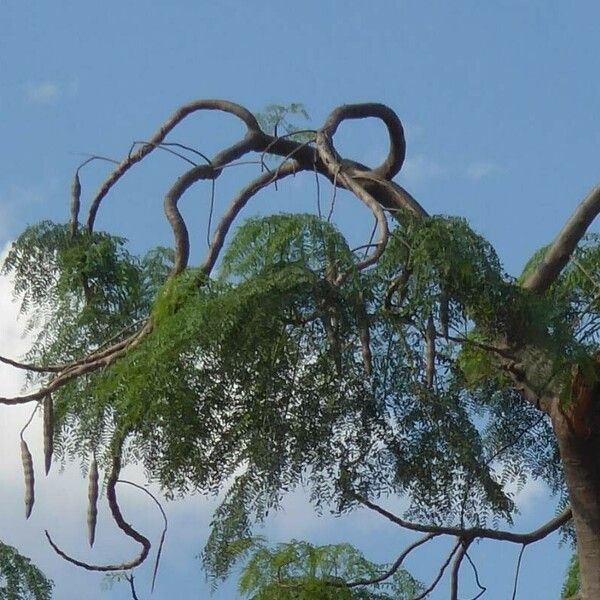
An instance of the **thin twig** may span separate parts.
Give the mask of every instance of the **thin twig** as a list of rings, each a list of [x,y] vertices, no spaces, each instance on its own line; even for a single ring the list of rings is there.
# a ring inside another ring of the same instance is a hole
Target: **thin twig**
[[[129,583],[132,596],[132,600],[139,600],[139,598],[137,595],[134,582],[134,576],[132,575],[125,574],[125,578],[128,582]]]
[[[478,571],[475,564],[468,553],[469,552],[465,552],[465,555],[473,570],[476,583],[480,590],[478,594],[469,600],[478,600],[487,590],[487,588],[481,584]]]
[[[377,584],[384,581],[395,574],[406,558],[413,550],[429,541],[439,535],[435,533],[430,533],[420,538],[408,546],[397,558],[389,569],[380,575],[370,579],[360,579],[347,583],[332,583],[331,585],[338,587],[344,587],[351,588],[361,586],[367,586]]]
[[[430,586],[420,594],[411,600],[422,600],[428,596],[435,588],[438,584],[456,552],[458,551],[461,546],[461,541],[460,538],[451,551],[447,558],[441,566],[436,576]]]
[[[335,207],[336,198],[337,192],[337,180],[339,172],[338,168],[333,175],[332,190],[332,194],[331,198],[330,205],[326,221],[329,223],[331,220]]]
[[[512,596],[512,600],[516,599],[519,575],[523,554],[527,544],[522,544],[518,557],[515,573],[514,579],[514,583]]]
[[[25,424],[20,431],[20,439],[23,440],[23,436],[25,431],[32,421],[32,420],[40,405],[40,403],[38,402],[32,412]]]
[[[152,142],[140,141],[133,141],[128,155],[129,159],[136,145],[153,145],[157,148],[175,156],[194,166],[197,166],[197,163],[193,161],[184,155],[180,153],[173,150],[165,144],[161,143],[155,144],[150,143]]]
[[[121,483],[130,485],[146,493],[155,503],[158,507],[162,515],[164,524],[162,533],[160,538],[155,565],[153,571],[151,590],[153,592],[154,590],[156,577],[160,560],[162,550],[168,526],[168,522],[166,514],[162,506],[155,496],[146,488],[131,481],[119,479],[116,483]]]

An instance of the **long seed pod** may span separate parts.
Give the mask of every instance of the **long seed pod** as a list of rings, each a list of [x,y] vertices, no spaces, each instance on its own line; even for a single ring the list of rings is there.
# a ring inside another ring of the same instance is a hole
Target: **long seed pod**
[[[73,178],[71,188],[71,196],[70,219],[70,234],[72,238],[76,235],[77,231],[80,206],[81,185],[78,172],[78,168]]]
[[[53,444],[54,434],[53,432],[54,424],[53,401],[50,393],[44,398],[43,405],[43,441],[44,449],[45,473],[47,476],[51,467],[53,453]]]
[[[94,546],[97,517],[98,484],[98,469],[95,454],[92,458],[89,469],[88,498],[87,527],[88,525],[88,539],[90,547]]]
[[[433,317],[431,314],[428,319],[426,331],[426,383],[429,388],[433,387],[435,364],[435,329]]]
[[[35,498],[34,491],[34,473],[32,456],[24,439],[21,437],[21,455],[24,474],[25,490],[25,495],[24,499],[25,503],[25,515],[27,519],[30,517],[34,503]]]
[[[368,316],[363,295],[361,292],[357,309],[357,321],[361,346],[363,365],[366,373],[369,378],[372,374],[372,355],[370,345],[370,333]]]

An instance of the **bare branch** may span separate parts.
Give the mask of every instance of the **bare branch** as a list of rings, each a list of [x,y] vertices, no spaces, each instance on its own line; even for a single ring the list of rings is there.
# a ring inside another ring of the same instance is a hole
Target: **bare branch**
[[[527,545],[539,541],[555,531],[568,522],[572,516],[570,507],[537,529],[528,533],[516,533],[508,531],[476,527],[472,528],[465,528],[415,523],[406,521],[367,499],[352,492],[351,496],[366,507],[378,513],[397,525],[410,530],[425,533],[437,533],[441,535],[449,535],[465,539],[490,539]]]
[[[461,540],[459,539],[456,543],[445,561],[441,566],[435,578],[428,588],[421,593],[417,596],[412,599],[415,600],[422,600],[428,596],[435,588],[438,584],[442,577],[446,569],[450,563],[452,559],[461,546]]]
[[[476,583],[480,591],[477,595],[470,600],[478,600],[487,590],[487,588],[481,584],[478,571],[475,564],[468,553],[469,552],[465,552],[465,555],[473,570]]]
[[[132,595],[132,600],[139,600],[139,598],[137,595],[135,586],[134,581],[134,576],[132,575],[127,575],[126,573],[125,578],[128,582],[130,586],[130,590]]]
[[[8,357],[0,356],[0,362],[14,367],[18,369],[27,370],[27,371],[43,373],[62,372],[66,367],[66,365],[50,366],[43,367],[27,363],[22,363],[9,358]]]
[[[410,553],[418,547],[435,538],[439,534],[431,533],[420,538],[408,546],[397,558],[389,569],[380,575],[371,579],[360,579],[345,583],[331,583],[332,586],[337,587],[345,587],[349,588],[372,585],[380,583],[393,576],[398,570]]]
[[[543,293],[552,285],[568,262],[577,245],[585,234],[588,228],[600,212],[600,185],[597,185],[580,204],[565,224],[548,249],[542,261],[535,271],[524,282],[523,287],[539,294]]]
[[[153,571],[151,590],[153,592],[154,590],[156,577],[160,560],[162,550],[168,526],[168,522],[166,514],[162,506],[155,496],[146,488],[131,481],[119,479],[116,483],[123,483],[134,487],[146,493],[154,502],[158,507],[162,515],[164,524],[163,529],[159,543],[155,565]]]
[[[515,600],[517,596],[517,592],[519,573],[523,555],[526,546],[527,545],[523,544],[519,553],[515,572],[513,589],[512,600]]]
[[[150,541],[126,522],[121,513],[116,494],[116,485],[121,469],[121,457],[123,445],[126,435],[117,433],[113,441],[113,459],[111,471],[106,486],[106,496],[113,518],[117,525],[127,536],[132,538],[142,546],[140,553],[132,559],[119,564],[97,565],[84,562],[69,556],[56,545],[46,529],[45,534],[48,541],[57,554],[69,562],[87,570],[104,572],[129,570],[138,566],[147,558],[151,547]]]
[[[182,106],[170,117],[163,124],[150,139],[148,143],[122,161],[100,188],[93,199],[90,207],[86,226],[89,231],[93,230],[95,219],[100,205],[103,199],[122,176],[134,165],[139,162],[154,150],[177,125],[192,113],[202,110],[216,110],[233,114],[243,121],[249,131],[260,131],[259,124],[252,113],[240,105],[224,100],[213,100],[209,99],[190,102]]]
[[[385,105],[376,103],[365,103],[363,104],[342,105],[330,113],[321,131],[325,138],[331,139],[339,126],[343,121],[373,117],[383,121],[388,131],[390,146],[387,157],[382,164],[373,169],[365,169],[375,177],[381,177],[388,180],[394,177],[400,170],[404,161],[406,150],[406,146],[402,124],[394,111]],[[343,159],[334,151],[326,159],[321,155],[326,165],[330,170],[337,163],[341,163]]]
[[[73,379],[94,371],[102,367],[107,367],[140,343],[152,330],[153,326],[151,321],[147,321],[144,327],[133,335],[96,355],[92,354],[87,357],[68,366],[39,390],[15,397],[0,397],[0,404],[11,405],[25,404],[34,401],[40,400]]]
[[[451,600],[458,600],[459,577],[461,565],[471,541],[461,540],[459,548],[454,561],[451,573],[451,582],[450,586],[451,590],[450,597]]]
[[[208,253],[201,267],[201,271],[207,276],[211,273],[224,243],[226,235],[238,214],[253,196],[272,183],[294,174],[300,169],[299,165],[294,159],[282,165],[275,172],[267,172],[262,174],[240,191],[236,198],[234,198],[217,227],[213,236]]]
[[[370,194],[368,190],[356,181],[344,171],[341,157],[337,153],[334,148],[332,138],[339,122],[344,118],[340,115],[344,113],[343,109],[337,119],[332,117],[336,111],[328,118],[325,125],[317,134],[317,148],[320,158],[328,169],[330,174],[338,180],[371,210],[377,222],[379,231],[379,238],[377,248],[370,257],[363,258],[356,266],[359,271],[376,263],[383,253],[387,244],[389,233],[387,219],[380,203]],[[401,160],[396,154],[393,143],[387,160],[379,169],[383,169],[390,160],[389,170],[396,167],[392,160],[399,160],[398,171],[401,166],[404,156],[403,151]],[[402,144],[404,140],[402,132],[400,132]],[[340,107],[349,110],[352,106]],[[397,123],[401,129],[400,123],[396,116]],[[355,116],[345,118],[359,118]],[[359,107],[368,105],[355,105]],[[365,116],[371,116],[368,112]]]

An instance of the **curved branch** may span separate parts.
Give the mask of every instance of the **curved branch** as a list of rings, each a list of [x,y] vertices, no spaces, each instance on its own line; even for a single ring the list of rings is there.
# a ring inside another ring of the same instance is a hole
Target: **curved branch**
[[[225,213],[216,229],[212,239],[208,253],[200,269],[203,274],[207,276],[211,273],[221,250],[228,232],[238,214],[253,196],[270,184],[294,174],[300,170],[300,166],[294,159],[282,165],[275,172],[265,172],[255,179],[241,191],[234,199]]]
[[[451,590],[450,595],[450,600],[458,600],[459,576],[460,572],[460,568],[464,559],[471,541],[461,540],[459,549],[454,560],[451,575],[451,582],[450,586]]]
[[[541,295],[552,285],[568,262],[577,245],[600,212],[600,185],[597,185],[580,204],[565,224],[547,251],[542,261],[535,271],[524,282],[523,287]]]
[[[168,520],[165,512],[162,506],[155,496],[150,491],[144,487],[128,480],[119,479],[116,483],[123,483],[134,487],[146,493],[152,499],[159,509],[163,518],[163,522],[164,524],[160,539],[152,577],[151,592],[154,592],[155,583],[161,556],[163,546],[168,526]]]
[[[475,564],[468,553],[469,552],[465,552],[465,556],[470,564],[472,568],[474,575],[476,584],[480,590],[478,594],[470,600],[478,600],[487,590],[487,588],[481,584],[478,571]]]
[[[376,263],[384,252],[389,236],[387,220],[381,205],[363,186],[353,179],[351,175],[345,172],[341,158],[334,149],[332,137],[342,117],[333,118],[330,115],[325,125],[317,134],[317,148],[319,156],[333,177],[335,181],[339,181],[371,210],[377,222],[380,236],[375,252],[370,256],[365,258],[355,266],[359,271]],[[353,105],[339,108],[343,115],[342,109],[351,109]],[[354,105],[358,107],[371,105]],[[401,167],[402,161],[400,161],[398,169]],[[356,116],[346,118],[360,118]]]
[[[132,538],[142,546],[140,553],[132,559],[119,564],[97,565],[84,562],[69,556],[56,545],[46,529],[45,534],[48,541],[57,554],[69,562],[87,570],[104,572],[130,570],[140,565],[147,558],[152,544],[147,538],[132,527],[123,517],[118,504],[116,493],[116,485],[121,469],[121,457],[123,444],[126,436],[125,434],[117,434],[114,440],[113,459],[111,471],[107,482],[106,493],[107,499],[113,518],[117,525],[127,536]]]
[[[254,115],[244,107],[238,104],[224,100],[212,99],[194,101],[182,106],[166,120],[150,139],[148,143],[140,147],[138,151],[132,153],[126,158],[119,165],[102,185],[93,199],[89,211],[86,225],[87,231],[92,231],[99,207],[103,199],[122,176],[134,165],[139,162],[152,152],[179,123],[192,113],[202,110],[216,110],[232,114],[242,120],[249,131],[260,131],[260,127]]]
[[[352,492],[351,496],[366,507],[378,513],[397,525],[410,530],[425,533],[436,533],[442,535],[451,535],[465,540],[482,539],[490,539],[527,545],[539,541],[555,531],[568,522],[573,515],[569,506],[557,516],[535,530],[528,533],[521,533],[477,527],[466,528],[420,524],[407,521],[390,512],[378,505]]]
[[[177,205],[183,194],[196,182],[205,179],[215,179],[220,175],[223,166],[242,157],[250,151],[257,150],[258,136],[250,130],[242,140],[218,154],[209,165],[199,165],[189,170],[178,179],[165,196],[164,207],[165,214],[174,233],[176,249],[176,258],[170,274],[171,277],[180,273],[186,268],[189,258],[189,234],[185,222]]]
[[[459,539],[452,549],[444,563],[441,566],[435,578],[428,588],[412,600],[422,600],[428,596],[435,588],[438,584],[442,577],[446,569],[450,563],[453,557],[459,549],[461,545],[461,540]]]
[[[153,327],[151,321],[148,321],[142,329],[123,341],[105,350],[98,355],[90,355],[81,361],[74,363],[61,372],[47,384],[38,390],[24,395],[13,397],[0,397],[0,404],[11,405],[23,404],[43,399],[46,396],[75,378],[94,371],[102,367],[106,367],[110,365],[119,358],[123,356],[132,348],[136,346],[141,342],[143,338],[151,332]]]
[[[388,131],[390,146],[387,157],[382,164],[373,169],[365,169],[371,174],[388,180],[394,177],[400,170],[404,161],[406,150],[406,146],[403,128],[399,118],[393,110],[385,105],[377,103],[366,103],[340,106],[330,113],[321,131],[327,139],[331,139],[339,126],[344,120],[361,119],[373,117],[383,121]],[[324,160],[325,164],[330,168],[336,163],[342,163],[341,157],[334,151],[332,154],[333,162],[329,164]]]
[[[411,544],[402,552],[387,571],[376,577],[369,579],[360,579],[346,583],[342,583],[332,582],[331,585],[335,587],[345,587],[350,588],[362,586],[367,586],[377,584],[382,582],[394,575],[400,567],[406,558],[413,550],[439,535],[435,533],[431,533],[422,537]]]
[[[63,371],[68,365],[48,366],[44,367],[26,363],[22,363],[9,358],[8,357],[0,356],[0,362],[14,367],[18,369],[41,373],[50,373],[55,372],[55,373]]]

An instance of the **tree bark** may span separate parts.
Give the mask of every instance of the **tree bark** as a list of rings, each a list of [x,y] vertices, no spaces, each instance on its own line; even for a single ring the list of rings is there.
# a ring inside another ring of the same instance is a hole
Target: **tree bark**
[[[577,539],[577,550],[580,572],[580,585],[579,600],[600,600],[600,402],[596,401],[590,407],[586,415],[587,428],[583,432],[578,422],[573,419],[573,409],[566,411],[561,409],[557,398],[551,415],[554,430],[558,443],[573,516],[573,520]]]

